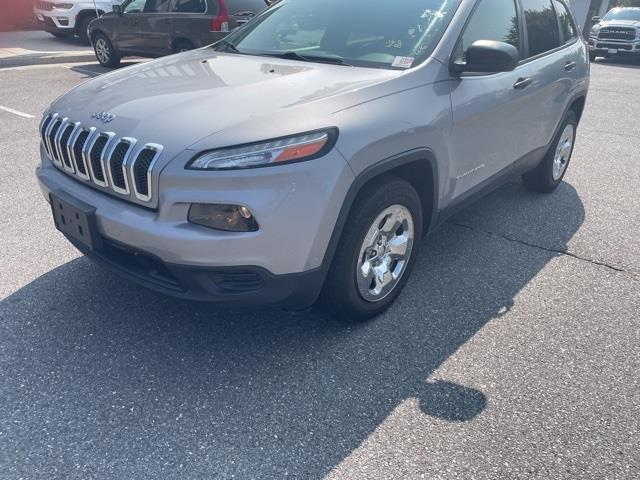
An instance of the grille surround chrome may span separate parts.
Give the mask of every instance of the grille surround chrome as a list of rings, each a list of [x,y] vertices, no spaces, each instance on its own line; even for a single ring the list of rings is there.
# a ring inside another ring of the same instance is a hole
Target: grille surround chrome
[[[138,140],[130,137],[124,137],[115,142],[109,154],[107,163],[108,165],[107,171],[113,190],[121,194],[129,194],[130,192],[129,182],[127,168],[128,161]],[[121,188],[117,185],[113,178],[113,167],[111,163],[111,158],[117,146],[122,143],[128,143],[129,145],[120,166],[123,175],[125,187]]]
[[[39,130],[44,151],[54,166],[73,178],[93,185],[136,203],[141,202],[147,204],[156,198],[152,182],[154,168],[164,148],[161,144],[153,143],[141,143],[138,139],[131,137],[118,137],[115,132],[107,131],[72,120],[57,113],[51,113],[44,116],[39,125]],[[136,163],[141,154],[150,150],[154,152],[146,172],[136,172]],[[112,159],[113,152],[124,143],[129,145],[120,164],[119,157],[122,153],[122,146],[118,152],[118,160]],[[138,190],[136,180],[138,178],[146,182],[147,194]],[[100,151],[94,151],[95,143],[102,137],[105,141]],[[77,144],[84,137],[82,145]],[[113,179],[121,174],[122,178]],[[55,135],[51,135],[55,127]],[[122,172],[117,171],[118,166]],[[71,132],[67,132],[72,127]]]
[[[164,146],[153,143],[148,143],[143,145],[131,163],[130,170],[134,193],[137,199],[148,203],[152,198],[152,172],[154,166],[161,154]],[[147,187],[148,196],[139,192],[137,186],[135,179],[135,165],[141,153],[148,149],[153,150],[156,152],[150,163],[146,173]]]

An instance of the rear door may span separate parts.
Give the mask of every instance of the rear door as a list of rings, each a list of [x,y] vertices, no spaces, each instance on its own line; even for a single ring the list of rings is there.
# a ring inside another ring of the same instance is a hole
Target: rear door
[[[172,0],[171,7],[171,34],[173,40],[180,39],[186,48],[185,40],[193,47],[200,47],[212,42],[207,40],[210,36],[211,22],[212,18],[216,16],[218,11],[217,4],[217,0]]]
[[[576,33],[565,42],[561,35],[560,24],[554,4],[552,0],[521,0],[526,24],[527,57],[532,83],[528,89],[531,95],[526,107],[532,116],[532,120],[527,141],[530,149],[541,149],[550,143],[563,114],[575,83],[577,63],[576,58],[576,50],[581,48]]]
[[[463,74],[452,81],[451,95],[453,114],[450,139],[452,202],[456,203],[494,179],[498,174],[507,172],[519,158],[526,154],[530,146],[527,139],[532,122],[528,107],[531,101],[531,92],[528,87],[530,73],[528,65],[523,62],[514,71],[489,74]],[[466,49],[477,40],[492,40],[505,42],[514,46],[523,54],[524,50],[521,18],[516,0],[479,0],[460,38],[453,56],[453,62],[465,64],[466,58]]]
[[[231,30],[248,22],[251,18],[259,13],[267,7],[267,3],[263,0],[227,0],[230,19],[230,28]]]
[[[120,32],[118,36],[118,50],[152,56],[165,54],[169,52],[171,28],[168,13],[170,0],[133,0],[124,4]]]

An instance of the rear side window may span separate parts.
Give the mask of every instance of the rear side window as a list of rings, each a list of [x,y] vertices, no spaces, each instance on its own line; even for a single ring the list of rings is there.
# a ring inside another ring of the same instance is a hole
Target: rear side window
[[[174,0],[172,7],[172,11],[178,13],[205,13],[207,10],[206,0]]]
[[[561,30],[563,37],[563,41],[566,43],[570,42],[577,38],[577,34],[576,30],[566,6],[561,2],[557,0],[553,0],[554,4],[560,23]]]
[[[560,46],[560,36],[558,26],[558,21],[550,0],[523,0],[524,15],[528,34],[529,50],[529,56],[532,57],[554,49]]]
[[[249,12],[256,14],[263,10],[268,6],[264,0],[227,0],[227,5],[230,13],[233,15],[238,13]]]
[[[520,38],[519,23],[517,14],[516,5],[514,0],[481,0],[478,6],[474,12],[462,35],[454,61],[457,63],[466,63],[466,51],[473,43],[479,40],[488,40],[505,42],[514,46],[520,51]]]

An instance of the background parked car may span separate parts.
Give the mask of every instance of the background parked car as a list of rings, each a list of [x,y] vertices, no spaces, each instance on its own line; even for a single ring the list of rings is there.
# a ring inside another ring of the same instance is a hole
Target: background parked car
[[[38,27],[52,34],[57,37],[72,37],[76,34],[82,42],[89,44],[88,27],[90,22],[103,14],[112,10],[113,6],[122,3],[122,0],[90,0],[59,0],[55,1],[37,0],[34,5],[33,10],[33,14],[37,22]]]
[[[268,6],[266,0],[127,0],[121,6],[114,6],[113,11],[93,21],[90,25],[90,37],[98,60],[103,66],[113,67],[118,65],[123,56],[133,56],[156,57],[204,46],[220,40],[235,28],[245,23]]]
[[[607,13],[602,19],[597,16],[593,17],[593,21],[597,23],[592,27],[588,40],[590,48],[590,58],[593,62],[598,56],[607,57],[621,55],[634,55],[640,58],[640,8],[614,8]]]

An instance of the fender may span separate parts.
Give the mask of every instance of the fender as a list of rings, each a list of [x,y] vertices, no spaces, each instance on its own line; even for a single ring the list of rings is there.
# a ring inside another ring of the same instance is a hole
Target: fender
[[[423,235],[429,232],[435,227],[438,216],[439,200],[439,181],[436,157],[432,150],[428,148],[418,148],[388,158],[372,165],[359,174],[355,179],[348,191],[340,211],[321,266],[322,274],[322,284],[331,264],[345,225],[354,202],[367,183],[378,176],[392,171],[400,167],[416,162],[426,162],[431,171],[433,181],[432,190],[432,208],[429,225],[425,225]]]

